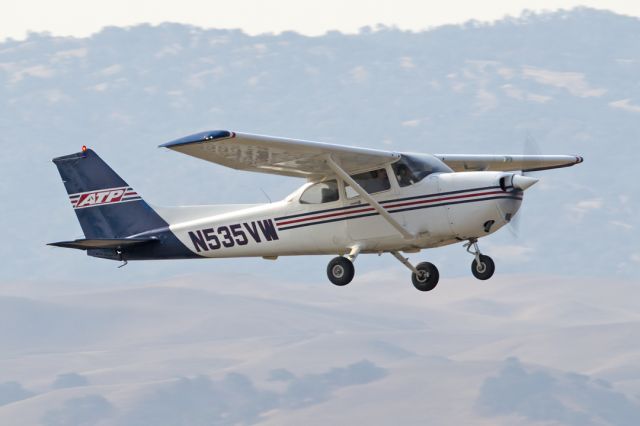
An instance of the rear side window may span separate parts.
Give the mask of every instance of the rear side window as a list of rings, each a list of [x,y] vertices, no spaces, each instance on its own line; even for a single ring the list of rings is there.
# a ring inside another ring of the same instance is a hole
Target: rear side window
[[[318,204],[336,201],[339,199],[338,185],[336,180],[328,180],[330,181],[320,182],[312,185],[307,188],[300,197],[299,202],[302,204]]]
[[[379,169],[351,176],[366,192],[371,194],[391,189],[390,188],[390,183],[389,178],[385,169]],[[347,185],[346,188],[346,193],[348,198],[353,198],[359,196],[354,189]]]

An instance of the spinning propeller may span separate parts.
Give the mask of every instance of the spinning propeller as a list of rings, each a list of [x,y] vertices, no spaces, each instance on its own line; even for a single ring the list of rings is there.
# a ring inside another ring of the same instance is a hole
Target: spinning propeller
[[[520,174],[514,175],[513,180],[513,186],[519,189],[523,190],[528,188],[540,180],[534,177],[535,172],[520,171]],[[538,144],[532,136],[527,132],[525,140],[523,144],[523,155],[540,155],[540,149]],[[518,240],[519,236],[521,218],[523,213],[520,209],[509,223],[509,229],[512,235]]]

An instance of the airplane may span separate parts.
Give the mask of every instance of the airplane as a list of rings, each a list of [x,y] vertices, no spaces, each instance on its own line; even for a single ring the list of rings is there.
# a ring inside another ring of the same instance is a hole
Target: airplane
[[[48,244],[54,246],[84,250],[91,256],[123,262],[122,266],[132,260],[204,258],[258,257],[274,260],[281,256],[308,255],[337,255],[327,265],[327,275],[331,283],[341,287],[351,282],[355,273],[354,262],[359,255],[389,253],[410,270],[412,283],[420,291],[432,291],[439,282],[439,270],[431,262],[411,263],[403,254],[459,243],[473,256],[471,271],[478,280],[487,280],[495,273],[494,261],[479,250],[478,240],[499,230],[513,219],[522,204],[524,192],[539,180],[524,173],[572,166],[584,161],[577,155],[482,155],[405,153],[259,135],[223,130],[214,130],[192,134],[159,146],[238,170],[266,173],[306,179],[306,183],[281,201],[261,204],[160,207],[150,205],[93,151],[85,147],[79,152],[53,159],[86,238]]]

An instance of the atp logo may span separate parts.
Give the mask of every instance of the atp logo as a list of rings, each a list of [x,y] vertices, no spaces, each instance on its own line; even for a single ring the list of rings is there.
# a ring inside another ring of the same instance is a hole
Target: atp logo
[[[132,201],[141,199],[133,189],[128,187],[121,188],[111,188],[70,195],[70,200],[74,208],[78,209],[82,208],[93,207],[102,205],[118,203],[126,201]]]

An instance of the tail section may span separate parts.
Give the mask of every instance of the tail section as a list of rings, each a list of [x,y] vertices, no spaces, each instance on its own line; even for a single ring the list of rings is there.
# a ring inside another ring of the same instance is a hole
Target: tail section
[[[52,159],[58,169],[82,229],[87,239],[109,239],[129,237],[143,232],[168,227],[167,223],[119,176],[92,150],[87,150],[82,152]]]

